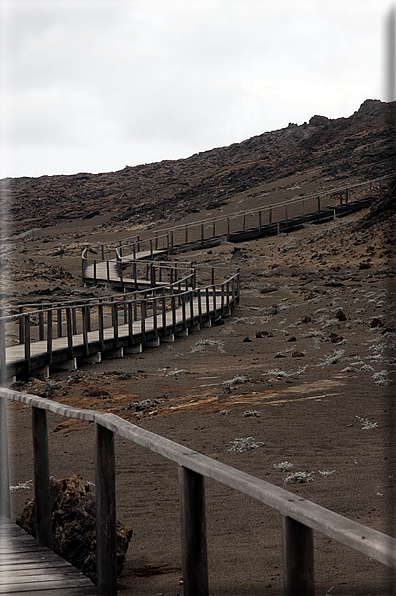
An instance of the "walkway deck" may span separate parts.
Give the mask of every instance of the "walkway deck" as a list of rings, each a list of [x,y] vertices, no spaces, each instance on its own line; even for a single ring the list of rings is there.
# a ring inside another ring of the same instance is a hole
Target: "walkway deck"
[[[48,548],[39,546],[33,537],[29,535],[7,518],[1,516],[0,521],[0,594],[7,594],[15,596],[68,596],[97,595],[97,589],[89,579],[65,560],[55,554]]]
[[[150,314],[141,318],[104,327],[102,337],[99,329],[60,337],[54,337],[51,341],[51,349],[49,354],[47,339],[30,342],[28,352],[24,343],[5,348],[6,378],[23,376],[48,365],[67,370],[77,370],[77,361],[99,362],[106,353],[120,358],[126,353],[140,353],[144,347],[155,347],[160,345],[161,341],[172,342],[177,334],[187,335],[189,329],[199,329],[201,325],[208,326],[216,317],[228,314],[234,305],[235,297],[209,289],[198,296],[192,291],[188,292],[184,301],[173,309],[167,306],[163,309],[159,303],[156,315]]]

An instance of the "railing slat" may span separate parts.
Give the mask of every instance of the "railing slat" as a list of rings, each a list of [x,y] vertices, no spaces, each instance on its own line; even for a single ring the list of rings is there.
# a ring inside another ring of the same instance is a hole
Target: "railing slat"
[[[283,564],[284,586],[284,596],[314,596],[314,558],[313,535],[312,529],[287,516],[283,516]]]
[[[48,435],[47,426],[47,412],[39,407],[32,407],[32,414],[33,450],[34,470],[35,508],[35,525],[37,542],[41,546],[46,546],[52,550],[52,535],[51,504],[49,470]]]
[[[95,428],[95,478],[96,512],[97,554],[97,584],[99,596],[116,596],[117,592],[116,538],[116,511],[115,488],[115,468],[114,433],[96,423]]]
[[[184,596],[209,596],[207,556],[205,503],[204,482],[203,476],[179,465],[179,481],[181,516],[181,537]]]
[[[10,504],[10,492],[9,469],[8,444],[7,418],[6,403],[4,397],[0,396],[0,515],[10,518],[11,517]]]

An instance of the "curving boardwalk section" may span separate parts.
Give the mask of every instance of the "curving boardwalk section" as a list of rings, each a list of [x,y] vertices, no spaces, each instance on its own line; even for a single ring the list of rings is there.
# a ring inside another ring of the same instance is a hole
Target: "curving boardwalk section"
[[[128,290],[144,287],[144,283],[137,285],[136,275],[125,274],[125,268],[130,267],[131,263],[143,259],[156,259],[162,255],[169,255],[216,246],[224,242],[239,242],[289,232],[307,225],[326,222],[355,212],[371,205],[376,198],[381,198],[391,176],[388,175],[369,181],[336,187],[310,195],[299,196],[282,202],[266,204],[253,209],[215,218],[202,220],[161,230],[151,237],[143,232],[143,236],[138,235],[115,242],[100,245],[101,259],[94,259],[92,264],[88,264],[88,250],[84,251],[82,259],[82,278],[84,283],[94,285],[102,284]],[[105,258],[106,251],[110,251],[110,257]]]
[[[127,354],[141,353],[144,348],[158,347],[162,342],[170,343],[180,336],[186,336],[191,332],[212,324],[217,318],[228,316],[239,299],[239,275],[235,274],[223,282],[202,288],[188,287],[183,291],[180,282],[166,287],[156,286],[147,292],[112,297],[107,300],[87,301],[77,305],[69,304],[48,307],[37,310],[28,310],[17,315],[4,316],[0,318],[0,329],[1,347],[0,358],[2,365],[1,370],[3,381],[27,377],[32,374],[48,377],[50,367],[66,370],[76,370],[79,364],[100,362],[103,357],[122,357]],[[13,325],[18,329],[19,341],[16,345],[5,346],[6,330]]]
[[[88,596],[97,594],[97,589],[89,579],[65,560],[55,554],[47,547],[39,546],[34,538],[25,532],[6,517],[0,516],[0,594],[6,594],[16,596]]]

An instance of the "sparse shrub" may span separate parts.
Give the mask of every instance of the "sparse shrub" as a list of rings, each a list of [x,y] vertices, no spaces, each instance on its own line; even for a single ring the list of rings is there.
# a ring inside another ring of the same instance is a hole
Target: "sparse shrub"
[[[285,462],[281,462],[278,464],[273,464],[274,468],[282,472],[285,472],[289,470],[293,467],[293,464],[287,461],[283,461]]]
[[[231,451],[235,451],[242,452],[251,450],[261,446],[265,444],[262,442],[254,442],[256,441],[252,437],[248,437],[246,438],[238,438],[233,441],[233,446],[228,450]]]
[[[204,351],[204,350],[206,346],[217,347],[217,351],[223,353],[225,353],[224,346],[224,342],[220,340],[216,340],[207,339],[203,340],[198,340],[195,344],[191,350],[191,353]]]
[[[318,472],[324,477],[328,477],[332,475],[335,471],[336,470],[328,471],[329,470],[321,471],[319,470]]]
[[[377,426],[379,425],[375,422],[371,422],[367,419],[362,418],[358,416],[355,417],[360,421],[362,425],[362,429],[371,429],[379,427]]]
[[[286,484],[307,483],[314,481],[314,480],[313,476],[312,478],[313,472],[298,471],[290,474],[286,477],[284,481]]]
[[[236,376],[235,378],[223,382],[223,385],[229,385],[227,386],[238,384],[242,384],[246,382],[247,381],[247,377],[245,376]]]
[[[375,383],[382,386],[386,386],[392,383],[392,380],[389,378],[387,370],[383,370],[379,372],[374,374],[373,377],[372,377]]]
[[[336,364],[342,361],[343,359],[344,350],[337,350],[332,353],[328,354],[325,355],[325,356],[317,366],[326,366],[332,364]]]
[[[255,410],[248,410],[243,413],[243,417],[260,417],[261,415],[261,413],[259,411]]]

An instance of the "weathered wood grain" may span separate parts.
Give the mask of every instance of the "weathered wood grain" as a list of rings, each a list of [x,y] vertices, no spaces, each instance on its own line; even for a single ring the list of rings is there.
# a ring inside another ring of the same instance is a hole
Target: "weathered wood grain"
[[[39,546],[34,538],[26,533],[7,518],[0,516],[0,594],[6,594],[16,596],[88,596],[97,594],[96,588],[90,580],[68,562],[56,555],[49,548]]]

